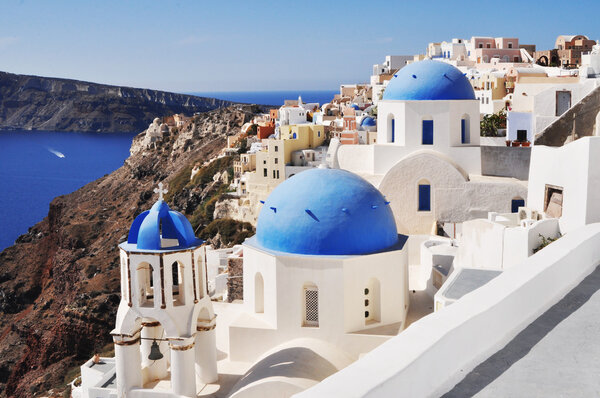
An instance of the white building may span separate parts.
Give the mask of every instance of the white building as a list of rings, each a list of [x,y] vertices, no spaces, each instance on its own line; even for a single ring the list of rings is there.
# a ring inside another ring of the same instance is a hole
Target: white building
[[[82,367],[83,397],[116,397],[149,395],[159,397],[196,397],[199,387],[217,380],[215,332],[215,316],[210,299],[206,290],[203,242],[195,237],[191,225],[183,215],[170,209],[162,199],[162,182],[157,190],[161,196],[151,209],[140,214],[132,223],[127,242],[120,244],[121,272],[121,301],[118,309],[115,329],[111,332],[115,346],[114,367],[97,365],[110,362],[110,358],[101,358],[98,364],[91,360]],[[158,393],[152,389],[160,380],[169,380],[169,388]],[[91,371],[95,366],[106,371],[100,376]]]
[[[229,327],[229,354],[232,361],[255,362],[265,354],[290,349],[289,343],[301,338],[315,342],[311,347],[318,355],[325,354],[317,349],[321,343],[331,346],[342,356],[355,360],[403,329],[408,308],[407,252],[404,246],[406,237],[397,235],[394,218],[389,204],[379,192],[366,181],[347,171],[320,168],[303,172],[283,182],[273,191],[264,204],[258,220],[256,236],[244,242],[244,311]],[[293,380],[258,380],[236,396],[267,396],[273,388],[292,389],[296,387],[281,387]],[[254,373],[261,373],[260,363],[252,367]],[[316,364],[305,363],[320,372]]]
[[[479,103],[476,99],[471,84],[457,68],[449,64],[430,60],[413,63],[400,70],[390,82],[378,107],[377,145],[342,145],[338,152],[338,160],[341,168],[358,173],[373,182],[391,202],[399,232],[406,234],[426,234],[436,229],[437,224],[454,224],[486,215],[488,211],[510,212],[512,198],[526,196],[526,186],[512,179],[486,178],[481,176],[482,168],[479,123]]]

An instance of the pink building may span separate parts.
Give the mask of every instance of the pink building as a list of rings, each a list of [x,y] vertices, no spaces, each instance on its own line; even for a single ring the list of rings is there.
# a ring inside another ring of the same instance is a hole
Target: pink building
[[[490,62],[492,58],[499,58],[501,62],[522,62],[518,38],[508,38],[476,37],[472,37],[470,44],[469,58],[477,63],[486,63]]]

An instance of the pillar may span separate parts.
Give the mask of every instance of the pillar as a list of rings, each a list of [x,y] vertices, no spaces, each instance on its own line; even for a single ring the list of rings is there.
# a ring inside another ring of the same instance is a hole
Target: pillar
[[[113,339],[115,347],[116,379],[117,389],[117,398],[125,397],[132,388],[142,388],[142,382],[141,361],[140,352],[140,340],[139,335],[132,336],[113,335]]]
[[[194,370],[194,337],[186,337],[175,340],[173,339],[169,341],[169,345],[171,354],[171,378],[172,390],[175,395],[179,395],[187,397],[196,397],[196,386]]]
[[[216,333],[215,329],[216,325],[216,315],[213,319],[203,321],[199,319],[197,326],[197,331],[195,339],[195,369],[197,382],[201,384],[215,383],[218,379],[217,364]]]
[[[165,379],[167,376],[167,369],[168,345],[166,341],[156,341],[163,356],[163,358],[155,361],[148,359],[154,339],[159,339],[163,338],[163,328],[159,322],[155,321],[144,321],[142,323],[141,338],[141,359],[142,367],[145,368],[145,382]]]

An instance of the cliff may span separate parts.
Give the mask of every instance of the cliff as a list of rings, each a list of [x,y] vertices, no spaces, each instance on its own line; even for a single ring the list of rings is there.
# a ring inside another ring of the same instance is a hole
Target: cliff
[[[185,213],[192,219],[199,236],[212,237],[211,243],[222,245],[238,243],[254,232],[251,226],[230,220],[213,220],[209,205],[226,192],[226,184],[213,177],[229,171],[231,157],[219,158],[202,167],[190,182],[190,174],[194,164],[202,164],[215,157],[225,145],[227,136],[238,133],[242,125],[254,116],[259,107],[239,105],[215,110],[195,116],[192,123],[183,131],[174,130],[154,146],[142,146],[144,133],[134,137],[133,153],[118,170],[85,186],[71,194],[55,198],[50,205],[48,216],[18,239],[16,244],[0,253],[0,397],[28,397],[43,394],[51,388],[58,394],[78,371],[78,367],[95,352],[111,349],[110,331],[114,326],[116,311],[119,300],[120,273],[118,244],[126,239],[129,227],[135,216],[151,206],[156,198],[152,191],[160,180],[169,188],[167,200],[172,207]]]
[[[135,132],[144,130],[154,118],[180,113],[190,116],[197,112],[203,112],[231,105],[228,101],[147,89],[113,86],[73,80],[12,74],[0,71],[0,130],[13,130],[18,129],[31,130],[98,132]]]

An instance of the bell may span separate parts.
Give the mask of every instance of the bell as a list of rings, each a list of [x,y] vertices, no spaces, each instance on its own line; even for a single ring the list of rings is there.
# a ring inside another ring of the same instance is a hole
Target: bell
[[[160,351],[158,343],[154,340],[151,346],[151,350],[148,359],[154,361],[159,360],[163,358],[163,354]]]

